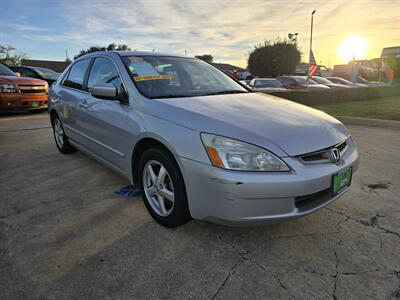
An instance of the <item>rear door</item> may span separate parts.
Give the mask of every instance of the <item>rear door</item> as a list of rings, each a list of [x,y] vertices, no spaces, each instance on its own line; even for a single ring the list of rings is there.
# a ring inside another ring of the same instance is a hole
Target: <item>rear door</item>
[[[126,174],[126,169],[131,167],[127,163],[131,154],[130,146],[132,141],[132,134],[126,129],[132,121],[128,117],[129,107],[125,87],[117,67],[111,58],[107,57],[97,57],[94,61],[88,76],[87,89],[89,93],[86,102],[86,108],[81,108],[82,120],[82,130],[87,139],[86,144],[88,149],[107,162],[119,171]],[[90,93],[92,87],[96,85],[110,83],[116,87],[119,100],[113,99],[101,99],[93,97]]]

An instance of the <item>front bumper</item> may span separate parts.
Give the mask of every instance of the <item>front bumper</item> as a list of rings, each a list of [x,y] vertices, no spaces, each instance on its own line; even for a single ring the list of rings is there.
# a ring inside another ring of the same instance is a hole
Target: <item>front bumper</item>
[[[48,96],[47,94],[31,94],[9,93],[2,93],[0,96],[0,111],[27,111],[34,110],[43,109],[47,108]]]
[[[354,143],[349,138],[349,148],[343,156],[340,164],[327,163],[304,165],[299,159],[290,157],[281,158],[296,171],[282,173],[244,172],[221,169],[199,162],[183,158],[178,158],[185,180],[190,211],[193,218],[229,225],[250,225],[262,223],[267,224],[307,215],[334,201],[345,193],[347,189],[332,197],[332,176],[342,170],[351,166],[354,173],[358,167],[359,158]]]

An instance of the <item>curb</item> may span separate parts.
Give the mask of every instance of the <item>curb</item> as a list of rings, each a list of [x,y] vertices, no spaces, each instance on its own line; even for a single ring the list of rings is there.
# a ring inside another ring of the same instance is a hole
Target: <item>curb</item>
[[[388,120],[375,119],[363,118],[356,117],[336,116],[338,117],[335,117],[343,123],[349,125],[361,125],[379,127],[392,128],[396,128],[400,129],[400,121]]]

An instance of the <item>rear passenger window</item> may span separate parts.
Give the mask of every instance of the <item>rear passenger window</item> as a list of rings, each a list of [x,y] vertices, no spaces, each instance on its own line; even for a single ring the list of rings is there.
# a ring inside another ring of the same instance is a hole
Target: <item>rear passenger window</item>
[[[117,68],[111,60],[107,58],[96,58],[91,70],[89,77],[87,86],[90,93],[91,88],[96,85],[110,83],[114,85],[117,89],[118,94],[121,94],[122,84]]]
[[[76,89],[82,90],[85,74],[87,70],[90,63],[90,59],[86,59],[77,62],[72,66],[66,79],[64,80],[63,85],[64,86]]]

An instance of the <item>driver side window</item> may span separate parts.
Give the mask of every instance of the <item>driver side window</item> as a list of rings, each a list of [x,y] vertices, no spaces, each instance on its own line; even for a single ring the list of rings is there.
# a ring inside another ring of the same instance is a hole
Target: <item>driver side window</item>
[[[116,67],[110,59],[101,57],[100,58],[96,58],[94,62],[89,76],[88,81],[87,87],[90,93],[92,87],[99,84],[112,83],[117,89],[118,96],[122,94],[123,90],[122,82]]]

